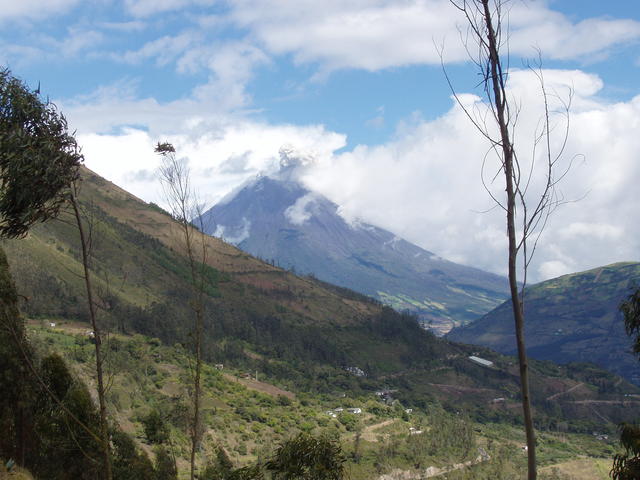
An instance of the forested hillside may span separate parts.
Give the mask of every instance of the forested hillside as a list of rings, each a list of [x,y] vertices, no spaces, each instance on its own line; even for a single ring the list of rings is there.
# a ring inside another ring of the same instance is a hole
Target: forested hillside
[[[529,287],[525,293],[527,314],[526,333],[528,352],[533,358],[550,360],[561,363],[576,362],[592,362],[638,383],[638,362],[631,353],[631,341],[626,334],[619,306],[640,282],[640,264],[628,262],[610,265],[546,281]],[[453,340],[485,346],[507,354],[515,352],[515,343],[510,303],[506,302],[471,325],[453,331],[447,336]]]

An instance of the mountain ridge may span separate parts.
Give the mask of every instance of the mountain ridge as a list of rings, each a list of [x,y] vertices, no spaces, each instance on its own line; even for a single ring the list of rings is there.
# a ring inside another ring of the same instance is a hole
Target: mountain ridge
[[[565,275],[533,285],[525,290],[526,321],[525,326],[528,354],[535,358],[563,363],[574,361],[592,362],[638,383],[640,379],[637,360],[631,353],[631,342],[625,331],[619,305],[631,292],[631,288],[640,284],[640,262],[620,262],[581,272]],[[515,352],[515,344],[510,305],[506,302],[472,324],[454,329],[446,336],[452,340],[486,346],[510,355]]]
[[[352,289],[371,296],[399,310],[407,310],[418,315],[424,323],[431,322],[431,328],[438,333],[445,333],[451,326],[472,321],[496,306],[507,297],[507,281],[502,277],[448,261],[383,229],[357,220],[349,221],[343,217],[338,206],[318,193],[312,192],[294,180],[278,177],[262,176],[242,186],[203,214],[202,221],[206,232],[225,239],[255,256],[303,274],[312,274],[324,281]]]

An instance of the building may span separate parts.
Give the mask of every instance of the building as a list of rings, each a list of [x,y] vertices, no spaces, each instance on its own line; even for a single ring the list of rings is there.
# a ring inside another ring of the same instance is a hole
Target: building
[[[473,355],[468,357],[471,361],[482,366],[488,367],[492,367],[494,365],[493,362]]]

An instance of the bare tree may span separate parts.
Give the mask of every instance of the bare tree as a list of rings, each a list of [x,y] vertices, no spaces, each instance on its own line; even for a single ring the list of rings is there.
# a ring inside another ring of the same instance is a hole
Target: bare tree
[[[542,115],[533,138],[531,157],[526,160],[520,158],[514,144],[515,130],[521,105],[508,93],[508,54],[502,55],[502,49],[508,46],[508,34],[504,35],[503,26],[506,16],[504,9],[509,0],[449,0],[462,13],[467,21],[467,29],[461,33],[468,54],[478,68],[485,102],[479,107],[465,105],[452,89],[456,99],[475,127],[491,144],[482,164],[482,183],[494,202],[506,213],[508,245],[508,273],[518,355],[522,403],[528,454],[528,479],[537,479],[536,456],[536,440],[532,414],[528,364],[524,334],[525,313],[524,302],[524,291],[527,280],[527,272],[541,234],[550,215],[563,201],[556,188],[559,182],[569,171],[572,162],[562,162],[568,134],[571,90],[565,99],[558,95],[549,93],[545,85],[543,71],[539,63],[529,67],[539,81]],[[501,174],[504,178],[505,198],[491,190],[491,185]],[[552,137],[555,129],[560,126],[559,145],[553,154]],[[495,155],[498,164],[494,170],[489,170],[491,152]],[[560,107],[558,111],[551,111],[549,104],[552,98]],[[522,273],[522,284],[518,283],[518,273]],[[557,113],[561,121],[554,122]],[[542,163],[543,169],[536,169]]]
[[[70,187],[69,201],[78,230],[81,247],[81,254],[90,321],[92,326],[95,349],[97,385],[97,392],[99,404],[100,424],[100,437],[103,451],[104,473],[105,480],[112,480],[112,467],[110,445],[110,440],[106,404],[106,390],[104,378],[104,353],[102,349],[102,342],[103,338],[101,328],[98,321],[90,268],[91,234],[85,230],[81,208],[78,201],[78,186],[75,181]]]
[[[190,460],[190,476],[191,480],[195,479],[195,459],[201,435],[201,396],[202,342],[204,327],[204,299],[207,283],[206,267],[207,255],[205,235],[201,224],[199,229],[194,226],[194,221],[202,223],[201,211],[191,185],[189,168],[185,161],[177,159],[174,146],[166,142],[157,144],[155,151],[163,158],[159,171],[165,197],[172,215],[178,223],[180,229],[183,249],[188,261],[191,275],[192,297],[191,306],[194,312],[193,340],[194,362],[191,369],[193,382],[192,409],[192,416],[190,428],[191,445]]]

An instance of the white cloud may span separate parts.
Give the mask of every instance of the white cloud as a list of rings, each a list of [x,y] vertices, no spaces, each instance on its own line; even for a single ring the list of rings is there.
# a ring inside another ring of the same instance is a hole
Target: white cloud
[[[506,242],[504,213],[498,208],[487,211],[493,205],[481,186],[479,176],[481,161],[487,149],[486,143],[472,128],[457,105],[435,121],[410,124],[394,141],[375,147],[360,146],[349,152],[333,156],[328,163],[317,165],[305,178],[309,186],[328,196],[343,208],[366,221],[382,226],[446,258],[501,273],[506,271]],[[560,187],[565,200],[583,199],[562,206],[553,214],[542,236],[530,274],[533,280],[622,260],[640,260],[640,225],[633,220],[640,215],[640,202],[635,198],[636,182],[640,175],[640,140],[635,132],[640,124],[640,96],[626,103],[609,104],[598,101],[596,95],[603,84],[599,78],[576,71],[546,71],[547,87],[562,91],[564,85],[574,85],[576,111],[572,114],[567,159],[577,152],[585,156],[583,163],[580,156]],[[524,162],[531,149],[532,132],[536,129],[541,109],[535,105],[537,86],[531,72],[521,71],[512,75],[514,94],[523,99],[524,107],[519,118],[518,148]],[[493,194],[502,195],[502,178],[497,177]],[[464,97],[465,104],[478,100],[473,97]]]
[[[233,0],[230,18],[237,24],[248,29],[273,54],[292,54],[297,62],[317,62],[326,71],[342,68],[358,68],[372,71],[394,67],[419,64],[440,64],[440,57],[436,45],[445,45],[445,61],[455,62],[467,60],[467,54],[460,41],[459,29],[465,30],[464,17],[446,0],[415,0],[399,2],[394,0],[301,0],[293,4],[285,0]],[[565,16],[548,8],[546,2],[523,1],[509,3],[510,48],[512,53],[529,57],[534,53],[532,47],[540,47],[544,55],[550,58],[567,59],[603,54],[612,46],[640,39],[640,21],[623,19],[591,18],[574,24]]]
[[[131,50],[121,54],[114,54],[113,57],[126,62],[134,64],[150,58],[155,59],[156,63],[161,66],[168,64],[184,54],[190,47],[192,47],[197,39],[197,35],[192,32],[185,32],[175,36],[165,36],[146,43],[139,50]]]
[[[311,192],[297,199],[294,203],[285,210],[284,214],[288,221],[294,225],[302,225],[308,221],[311,217],[313,213],[309,210],[316,198],[316,194]]]
[[[23,0],[19,1],[3,0],[0,3],[0,21],[24,18],[35,19],[40,19],[52,15],[64,13],[74,6],[80,3],[80,0]]]
[[[586,237],[594,237],[600,240],[606,240],[615,242],[621,239],[624,233],[624,229],[622,227],[604,223],[573,222],[563,229],[559,230],[559,235],[564,238],[573,240],[580,241]]]
[[[59,62],[62,58],[66,59],[80,55],[92,50],[96,46],[102,43],[104,39],[104,35],[100,31],[74,28],[68,28],[65,36],[59,39],[48,35],[35,34],[30,37],[30,45],[21,45],[14,43],[3,43],[0,39],[0,63],[4,63],[19,67],[45,60],[52,60]]]
[[[235,245],[239,244],[250,236],[251,222],[243,217],[241,227],[235,229],[231,233],[228,228],[223,225],[216,225],[216,228],[213,234],[216,237],[221,238],[227,242]],[[205,228],[209,228],[206,225]]]
[[[540,273],[543,278],[554,278],[571,272],[571,268],[567,265],[561,261],[555,260],[543,262],[540,267]]]
[[[127,33],[131,32],[135,32],[144,30],[147,26],[145,22],[139,21],[129,21],[125,22],[99,22],[98,26],[105,29],[114,31]]]
[[[71,57],[88,50],[101,43],[105,36],[100,32],[93,30],[86,30],[71,28],[66,37],[61,40],[57,40],[52,38],[47,38],[46,41],[49,45],[49,55],[61,55],[65,57]]]
[[[175,62],[177,72],[184,74],[191,74],[206,71],[210,72],[208,82],[198,85],[193,91],[190,97],[199,102],[205,102],[220,111],[225,112],[247,106],[252,100],[246,89],[253,76],[255,68],[260,65],[269,63],[269,59],[259,48],[242,41],[231,41],[224,43],[206,44],[204,37],[196,31],[188,31],[174,36],[165,36],[147,43],[137,50],[131,50],[121,54],[112,54],[111,57],[117,60],[135,64],[152,58],[159,67]]]
[[[295,164],[307,186],[336,202],[346,218],[358,218],[390,230],[443,257],[503,274],[506,270],[504,213],[493,205],[479,180],[481,160],[489,148],[457,104],[440,117],[427,122],[416,115],[400,125],[392,142],[372,147],[360,145],[344,153],[345,137],[319,126],[272,125],[225,112],[215,114],[208,104],[189,99],[166,104],[136,99],[127,83],[117,92],[106,89],[65,110],[73,125],[84,127],[79,138],[86,154],[88,166],[145,199],[161,203],[158,185],[148,179],[158,164],[152,150],[155,142],[166,139],[174,143],[180,155],[188,157],[199,192],[208,206],[259,172],[272,172],[280,168],[282,156],[307,159]],[[640,96],[626,102],[610,104],[597,97],[603,83],[598,77],[578,71],[544,71],[548,89],[562,93],[570,84],[574,89],[574,106],[567,155],[581,154],[561,186],[565,199],[583,199],[561,206],[551,218],[540,242],[529,276],[533,281],[621,260],[640,260],[640,211],[636,183],[640,175],[640,137],[636,134],[640,125]],[[526,162],[541,112],[534,74],[524,70],[512,73],[513,94],[522,99],[517,143],[522,161]],[[483,109],[478,97],[462,94],[463,104]],[[500,176],[491,187],[497,196],[503,192]],[[295,219],[303,221],[308,209],[299,205]]]
[[[578,58],[600,53],[617,44],[636,41],[640,38],[640,22],[628,19],[591,18],[572,24],[564,15],[532,3],[514,3],[514,7],[510,16],[510,26],[513,30],[509,44],[514,51],[526,54],[534,46],[540,48],[546,57],[556,59],[565,59]]]
[[[136,17],[146,17],[171,11],[175,11],[193,6],[211,6],[218,2],[215,0],[125,0],[125,7],[129,13]]]
[[[88,167],[146,200],[163,204],[158,185],[150,181],[148,173],[157,170],[158,161],[152,147],[159,141],[170,141],[175,145],[180,155],[188,158],[196,186],[203,201],[211,205],[243,181],[265,171],[277,171],[280,167],[280,150],[285,144],[298,151],[312,151],[320,158],[325,158],[345,145],[345,136],[324,130],[322,126],[271,125],[249,120],[238,115],[216,111],[216,103],[189,99],[162,104],[152,99],[135,99],[135,83],[130,82],[103,88],[89,96],[62,103],[62,108],[70,122],[70,127],[79,129],[77,137],[83,149]]]

